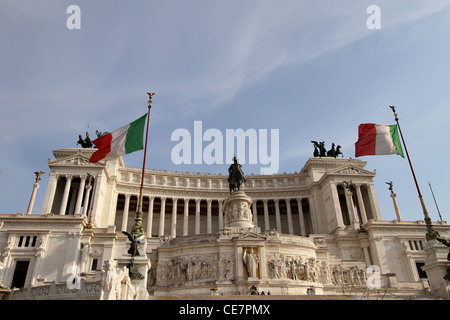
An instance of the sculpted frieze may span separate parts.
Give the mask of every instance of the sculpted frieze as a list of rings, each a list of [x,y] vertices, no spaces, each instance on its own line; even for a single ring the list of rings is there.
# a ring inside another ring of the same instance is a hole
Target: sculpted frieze
[[[149,279],[149,283],[158,286],[180,286],[190,282],[197,282],[212,281],[234,275],[234,260],[230,257],[224,256],[219,260],[218,255],[194,255],[196,256],[184,257],[173,257],[172,259],[165,261],[159,261],[156,266],[153,265],[154,270],[149,272],[149,277],[156,277],[153,279]]]
[[[268,272],[268,277],[271,279],[286,279],[313,282],[325,284],[342,285],[349,285],[364,286],[366,277],[365,270],[361,269],[356,266],[352,266],[344,268],[342,265],[337,265],[331,266],[325,261],[321,261],[313,257],[294,255],[286,255],[278,253],[275,253],[268,256],[267,262]]]

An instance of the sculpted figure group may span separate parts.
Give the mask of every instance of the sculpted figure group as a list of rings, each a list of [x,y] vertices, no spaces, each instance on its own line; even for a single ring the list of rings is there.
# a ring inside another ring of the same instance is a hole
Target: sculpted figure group
[[[365,270],[361,269],[356,266],[345,268],[340,265],[330,266],[325,261],[321,262],[315,258],[311,257],[291,256],[282,256],[279,254],[274,254],[268,261],[268,274],[271,279],[286,279],[307,281],[327,284],[340,285],[351,285],[364,286],[366,282],[366,277]]]
[[[203,255],[193,256],[188,260],[181,258],[175,258],[169,261],[160,262],[152,266],[149,272],[148,283],[149,286],[163,286],[176,287],[181,286],[188,282],[213,282],[217,280],[235,280],[235,257],[231,254],[220,255]],[[364,286],[366,282],[366,275],[364,270],[356,266],[344,267],[340,264],[336,265],[329,265],[326,261],[321,261],[313,257],[284,255],[276,253],[268,256],[267,263],[267,275],[269,279],[285,279],[314,282],[326,284],[331,284],[339,286],[346,285]],[[243,255],[243,265],[246,269],[249,277],[258,278],[257,272],[261,260],[256,252],[251,248],[244,248]]]

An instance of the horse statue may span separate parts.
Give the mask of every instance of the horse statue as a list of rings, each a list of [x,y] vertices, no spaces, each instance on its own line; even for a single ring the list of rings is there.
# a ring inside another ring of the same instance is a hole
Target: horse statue
[[[336,156],[335,156],[336,158],[339,154],[342,155],[343,158],[343,153],[340,151],[341,147],[339,144],[336,148]]]
[[[83,148],[91,148],[93,145],[90,139],[89,134],[90,133],[86,132],[86,137],[84,140],[79,134],[79,139],[77,143],[78,145],[79,143],[82,147]]]
[[[327,153],[325,146],[325,142],[323,141],[319,143],[320,142],[315,141],[311,141],[314,145],[315,148],[314,153],[314,157],[326,157],[326,151]]]
[[[337,158],[339,154],[340,156],[341,154],[343,158],[343,154],[341,151],[341,146],[339,145],[336,146],[335,143],[332,143],[332,147],[331,149],[327,151],[325,146],[325,142],[324,141],[320,142],[315,141],[311,141],[314,145],[314,151],[313,153],[314,157],[332,157]]]
[[[343,155],[341,151],[340,152],[341,147],[339,144],[336,148],[334,143],[332,143],[332,147],[327,153],[327,157],[331,157],[338,158],[336,157],[340,154]]]
[[[228,170],[229,174],[228,180],[229,184],[230,194],[235,191],[239,191],[240,189],[241,184],[245,183],[246,179],[244,174],[242,170],[242,166],[239,163],[235,155],[233,158],[233,164],[231,164]]]

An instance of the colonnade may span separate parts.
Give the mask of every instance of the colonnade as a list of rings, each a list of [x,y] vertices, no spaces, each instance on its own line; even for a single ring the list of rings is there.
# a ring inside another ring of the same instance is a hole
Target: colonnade
[[[60,215],[71,214],[81,214],[86,216],[87,214],[91,192],[94,181],[88,174],[82,174],[78,175],[68,174],[59,175],[51,172],[50,176],[48,189],[46,197],[48,197],[44,202],[43,212],[52,212]],[[59,202],[54,202],[56,198]],[[61,186],[62,182],[65,186]],[[74,209],[69,210],[69,207]]]
[[[336,210],[337,226],[345,226],[357,224],[358,225],[364,225],[370,219],[377,219],[377,213],[374,196],[370,185],[368,184],[354,183],[345,181],[341,183],[332,184],[332,193],[335,203],[339,203],[340,210]]]
[[[144,196],[144,227],[148,236],[168,236],[175,237],[180,235],[184,236],[203,233],[213,233],[224,228],[224,221],[222,209],[224,199],[184,198],[165,196]],[[276,199],[255,199],[251,207],[254,225],[260,227],[264,231],[276,229],[279,233],[293,234],[307,236],[311,231],[311,213],[310,198],[299,198],[292,199],[288,198]],[[137,194],[126,193],[118,195],[118,203],[116,213],[115,222],[117,230],[128,230],[136,214],[131,210],[136,208]],[[165,225],[169,223],[170,227]]]

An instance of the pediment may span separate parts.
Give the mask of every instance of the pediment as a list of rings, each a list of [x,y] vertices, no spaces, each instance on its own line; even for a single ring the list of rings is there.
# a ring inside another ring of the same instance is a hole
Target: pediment
[[[376,172],[372,172],[368,170],[350,165],[345,165],[347,166],[340,167],[328,172],[328,174],[341,175],[357,175],[370,176],[374,177]]]
[[[73,155],[57,159],[52,161],[53,160],[48,159],[48,165],[51,166],[77,166],[75,167],[81,166],[98,167],[102,167],[105,165],[101,162],[97,163],[93,163],[89,162],[90,157],[88,157],[82,154],[76,154],[74,155]]]
[[[243,233],[236,237],[235,236],[235,240],[240,241],[263,241],[267,239],[267,237],[265,234],[257,233],[252,231],[248,231],[248,232]]]

